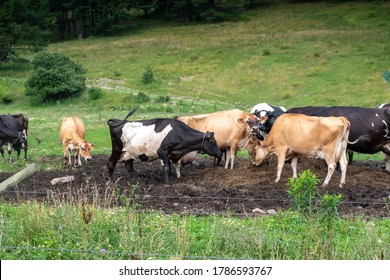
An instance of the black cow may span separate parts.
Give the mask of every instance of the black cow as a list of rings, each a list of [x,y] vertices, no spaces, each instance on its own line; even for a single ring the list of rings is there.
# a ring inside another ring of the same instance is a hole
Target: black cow
[[[270,131],[274,122],[278,117],[286,112],[286,109],[283,107],[279,107],[275,106],[265,103],[259,103],[252,108],[250,112],[255,115],[258,119],[256,123],[251,122],[251,123],[248,122],[251,128],[251,133],[256,136],[259,140],[263,140]]]
[[[218,158],[222,157],[222,153],[218,147],[212,131],[204,133],[193,129],[189,127],[177,119],[163,118],[152,119],[148,120],[128,121],[126,119],[134,113],[135,109],[130,111],[124,120],[110,119],[107,121],[110,131],[112,146],[112,153],[107,163],[110,178],[113,179],[113,172],[117,162],[120,161],[124,162],[126,168],[131,175],[134,172],[133,163],[136,160],[146,161],[160,159],[163,166],[163,174],[165,182],[169,183],[170,160],[176,165],[182,156],[193,151],[209,154]]]
[[[0,115],[0,152],[4,158],[4,151],[2,147],[5,143],[8,143],[8,149],[9,159],[12,160],[11,151],[12,153],[12,147],[14,147],[18,154],[18,160],[20,156],[20,150],[23,148],[25,152],[25,159],[27,159],[27,139],[26,135],[28,126],[28,119],[22,114],[15,115]]]
[[[292,108],[286,111],[289,113],[299,113],[314,116],[345,116],[351,124],[349,137],[349,141],[353,141],[359,139],[356,144],[348,144],[347,149],[351,151],[367,154],[373,154],[381,151],[385,154],[386,170],[390,171],[390,108],[385,109],[379,108],[367,108],[343,106],[325,107],[314,107],[310,106],[308,107]],[[349,163],[352,163],[352,154],[350,154]]]

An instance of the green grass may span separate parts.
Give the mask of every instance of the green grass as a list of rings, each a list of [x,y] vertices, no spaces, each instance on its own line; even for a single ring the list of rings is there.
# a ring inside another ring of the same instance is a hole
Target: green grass
[[[86,213],[93,213],[88,225],[83,218],[82,206],[60,205],[54,207],[44,204],[27,203],[19,205],[1,204],[0,209],[0,216],[2,227],[0,258],[5,259],[174,259],[320,259],[378,260],[384,256],[387,260],[390,253],[390,219],[375,219],[367,220],[362,218],[346,219],[335,219],[331,230],[316,218],[306,220],[292,212],[287,212],[265,217],[239,218],[230,215],[220,216],[168,215],[156,212],[148,213],[139,213],[132,208],[123,207],[107,209],[90,205],[86,206]],[[106,255],[100,252],[103,248],[107,251]]]

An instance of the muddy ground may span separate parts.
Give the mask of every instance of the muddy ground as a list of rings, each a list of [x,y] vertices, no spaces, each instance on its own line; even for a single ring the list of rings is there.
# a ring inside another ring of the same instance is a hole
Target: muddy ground
[[[159,161],[147,162],[135,162],[134,166],[137,172],[137,177],[131,177],[123,165],[119,162],[114,172],[116,182],[109,184],[107,166],[108,155],[94,155],[91,162],[83,162],[83,166],[76,169],[68,168],[50,171],[40,171],[18,184],[18,186],[2,194],[2,199],[7,201],[18,202],[26,200],[48,201],[52,203],[56,203],[68,200],[80,201],[80,198],[93,200],[106,205],[127,204],[135,205],[138,209],[147,210],[153,209],[165,212],[205,214],[215,213],[220,214],[227,213],[246,216],[253,215],[253,210],[258,208],[264,211],[273,209],[277,211],[289,208],[290,204],[286,183],[292,172],[289,163],[284,166],[281,183],[274,183],[276,172],[276,158],[272,159],[258,167],[251,166],[249,159],[237,158],[234,170],[227,170],[220,166],[213,166],[210,157],[198,157],[195,163],[182,167],[182,177],[178,179],[173,174],[169,184],[163,183],[161,166]],[[334,194],[341,193],[343,197],[343,202],[340,208],[341,215],[354,216],[362,214],[372,217],[390,217],[390,173],[384,170],[384,161],[355,161],[353,165],[348,167],[346,185],[342,188],[338,187],[340,175],[335,172],[328,187],[320,187],[320,192]],[[325,177],[327,168],[325,162],[321,160],[299,159],[298,168],[299,173],[309,168],[317,175],[322,182]],[[51,180],[57,178],[71,175],[75,177],[74,182],[51,185]],[[47,157],[40,161],[55,161],[61,167],[62,158]],[[0,173],[0,183],[13,174]]]

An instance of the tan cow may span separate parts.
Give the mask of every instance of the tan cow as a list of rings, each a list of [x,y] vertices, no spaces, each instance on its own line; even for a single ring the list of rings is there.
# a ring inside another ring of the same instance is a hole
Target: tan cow
[[[89,143],[85,140],[85,127],[83,122],[79,117],[72,116],[68,118],[62,118],[62,124],[60,130],[60,138],[63,145],[64,159],[64,165],[72,165],[71,155],[73,151],[76,151],[75,158],[73,166],[81,166],[81,158],[80,156],[84,157],[86,161],[90,161],[92,159],[89,151],[93,150],[94,146],[93,144]]]
[[[323,183],[323,187],[327,185],[338,163],[340,163],[341,175],[340,188],[345,183],[345,179],[347,166],[346,150],[350,128],[348,120],[344,117],[315,117],[298,114],[282,114],[275,122],[267,138],[263,141],[258,141],[255,150],[255,158],[251,162],[257,166],[270,154],[276,154],[278,158],[277,175],[275,182],[279,181],[285,160],[291,159],[291,164],[293,171],[293,177],[297,178],[297,165],[298,155],[303,155],[308,157],[325,159],[328,166],[328,173]]]
[[[209,131],[213,131],[217,143],[220,150],[226,150],[225,168],[228,169],[230,164],[230,169],[234,168],[234,162],[237,150],[242,147],[250,133],[250,129],[246,121],[248,114],[249,113],[235,109],[233,110],[220,111],[212,113],[194,116],[184,116],[177,118],[189,126],[202,132]]]

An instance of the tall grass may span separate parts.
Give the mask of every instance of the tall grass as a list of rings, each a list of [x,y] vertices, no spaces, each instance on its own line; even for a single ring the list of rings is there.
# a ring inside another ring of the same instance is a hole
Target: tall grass
[[[18,205],[1,204],[0,209],[1,228],[0,249],[0,259],[7,259],[291,259],[388,259],[390,252],[390,219],[379,220],[375,219],[367,220],[362,218],[336,219],[332,227],[333,238],[329,240],[329,229],[318,219],[307,220],[292,211],[264,217],[234,217],[228,213],[224,216],[202,216],[173,214],[169,215],[158,212],[141,212],[133,207],[125,207],[106,208],[96,204],[70,203],[53,205],[31,202]]]

